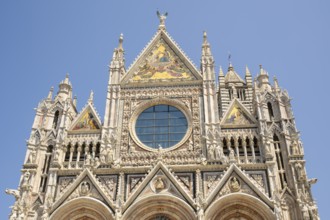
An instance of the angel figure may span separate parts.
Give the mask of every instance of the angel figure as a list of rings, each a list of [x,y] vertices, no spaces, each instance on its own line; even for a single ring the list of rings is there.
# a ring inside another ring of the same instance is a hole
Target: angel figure
[[[157,12],[157,15],[160,21],[160,26],[165,26],[165,21],[168,15],[167,11],[165,14],[161,14],[158,10]]]

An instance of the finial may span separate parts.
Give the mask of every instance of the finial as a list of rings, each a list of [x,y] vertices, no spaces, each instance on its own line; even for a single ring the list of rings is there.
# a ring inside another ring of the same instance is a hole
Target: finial
[[[167,29],[165,27],[165,21],[168,15],[167,11],[165,14],[161,14],[157,9],[157,15],[159,19],[160,23],[158,28],[159,30],[163,30]]]
[[[207,32],[205,31],[203,31],[203,44],[207,44],[208,43],[207,40]]]
[[[260,71],[260,75],[264,75],[265,73],[265,72],[261,64],[259,65]]]
[[[77,104],[77,96],[75,94],[73,101],[73,104],[76,108]]]
[[[69,73],[66,73],[65,79],[64,79],[63,83],[68,84],[70,84],[69,79]]]
[[[121,33],[119,39],[119,44],[118,48],[121,49],[123,48],[123,33]]]
[[[52,100],[53,93],[54,87],[52,86],[49,91],[47,98],[48,100]]]
[[[275,89],[279,89],[278,81],[276,76],[274,76],[273,79],[274,83],[274,87]]]
[[[94,93],[93,90],[91,90],[89,100],[87,101],[92,102],[93,102]]]
[[[231,54],[229,50],[228,53],[228,57],[229,67],[232,67],[231,58]]]

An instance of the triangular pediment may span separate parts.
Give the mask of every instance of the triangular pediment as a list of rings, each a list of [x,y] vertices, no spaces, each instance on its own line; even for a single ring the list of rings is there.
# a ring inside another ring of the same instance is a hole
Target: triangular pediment
[[[187,189],[189,187],[182,187],[183,183],[180,181],[184,181],[184,176],[181,176],[181,179],[173,175],[162,162],[158,162],[158,164],[149,172],[147,176],[141,178],[137,176],[132,187],[128,186],[128,188],[135,188],[131,192],[123,207],[124,212],[132,204],[137,200],[141,198],[147,197],[153,195],[169,195],[174,196],[180,199],[185,201],[192,206],[194,206],[194,201]]]
[[[69,130],[69,132],[78,133],[100,132],[101,127],[102,127],[100,118],[99,117],[94,107],[91,103],[88,103],[84,108],[78,115],[74,121],[73,122]]]
[[[55,211],[56,209],[64,203],[68,202],[76,198],[85,197],[90,197],[101,201],[108,206],[113,210],[115,206],[109,193],[106,191],[103,185],[101,186],[98,182],[93,175],[90,170],[86,169],[75,179],[73,176],[70,180],[70,176],[68,179],[67,186],[62,190],[61,188],[63,184],[61,184],[57,190],[56,202],[52,206],[51,213]]]
[[[178,82],[187,83],[198,80],[202,80],[202,77],[196,68],[189,59],[165,31],[159,30],[155,36],[138,57],[126,73],[121,82],[124,85],[128,83],[133,84],[149,83]]]
[[[234,99],[229,106],[227,111],[221,121],[221,127],[227,128],[246,127],[256,127],[257,123],[256,119],[255,119],[240,101],[236,99]]]
[[[204,192],[206,196],[205,201],[205,210],[214,201],[223,196],[233,193],[245,193],[260,199],[270,207],[273,208],[273,204],[272,202],[264,190],[259,186],[258,186],[256,181],[251,177],[250,177],[234,164],[233,163],[223,175],[213,174],[214,178],[213,177],[216,186],[212,186],[208,193]]]

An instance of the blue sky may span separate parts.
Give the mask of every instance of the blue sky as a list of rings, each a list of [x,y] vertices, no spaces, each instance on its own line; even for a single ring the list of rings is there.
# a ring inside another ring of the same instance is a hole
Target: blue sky
[[[0,4],[0,56],[2,84],[0,88],[1,94],[1,114],[4,120],[1,129],[1,156],[0,164],[3,169],[0,184],[0,219],[7,219],[10,211],[8,207],[14,203],[14,199],[4,193],[5,188],[17,188],[26,148],[25,142],[28,138],[35,113],[34,109],[40,100],[46,97],[50,87],[54,86],[56,91],[59,82],[69,73],[73,88],[73,92],[78,98],[78,109],[81,110],[88,98],[90,90],[94,90],[95,105],[102,118],[104,114],[108,74],[108,65],[114,49],[117,45],[120,33],[124,33],[124,44],[127,68],[156,32],[158,24],[156,10],[169,13],[166,25],[169,33],[198,67],[201,53],[202,31],[207,30],[218,72],[220,66],[227,70],[228,62],[228,51],[232,56],[232,62],[237,72],[243,75],[246,64],[255,77],[261,63],[271,77],[276,75],[282,88],[287,89],[291,97],[297,126],[304,144],[307,165],[308,177],[320,179],[313,187],[313,194],[318,203],[322,219],[330,219],[327,202],[330,195],[327,185],[330,179],[326,166],[330,152],[327,138],[329,134],[329,96],[327,85],[330,79],[328,71],[330,58],[330,24],[329,1],[314,0],[270,1],[258,0],[246,1],[242,0],[224,1],[105,1],[65,0],[51,1],[8,1],[2,0]]]

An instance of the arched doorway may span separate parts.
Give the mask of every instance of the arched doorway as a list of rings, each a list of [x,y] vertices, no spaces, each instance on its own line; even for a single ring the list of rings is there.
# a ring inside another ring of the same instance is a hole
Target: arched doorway
[[[214,220],[276,220],[275,216],[271,209],[264,203],[260,200],[252,196],[245,194],[239,193],[235,193],[223,197],[215,201],[212,205],[207,208],[205,215],[205,219]]]
[[[92,198],[87,197],[84,197],[80,198],[74,199],[66,203],[55,210],[51,215],[50,220],[68,220],[66,219],[75,220],[114,220],[113,215],[111,210],[104,204],[100,201]]]
[[[154,196],[149,196],[138,200],[133,203],[125,212],[122,219],[139,220],[192,220],[196,219],[195,213],[191,206],[182,200],[176,197],[168,195],[152,195]]]

